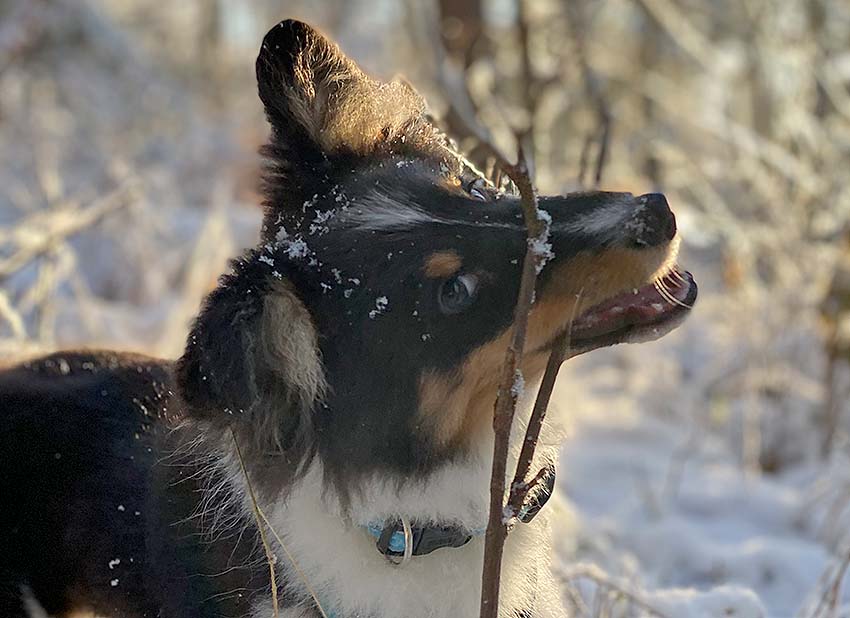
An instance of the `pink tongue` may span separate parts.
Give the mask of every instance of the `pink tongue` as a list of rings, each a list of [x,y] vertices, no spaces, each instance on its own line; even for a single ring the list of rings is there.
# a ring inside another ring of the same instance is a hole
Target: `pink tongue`
[[[609,332],[630,325],[651,322],[676,306],[675,302],[664,297],[652,283],[630,292],[626,292],[597,305],[581,314],[572,325],[572,334],[588,337]],[[687,285],[673,278],[665,278],[664,283],[671,296],[681,302],[687,293]]]

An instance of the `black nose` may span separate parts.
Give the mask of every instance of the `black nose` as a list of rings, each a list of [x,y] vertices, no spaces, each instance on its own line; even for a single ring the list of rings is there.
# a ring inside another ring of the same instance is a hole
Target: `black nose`
[[[664,195],[659,193],[652,193],[639,196],[635,199],[636,203],[635,213],[626,225],[626,230],[630,237],[631,242],[640,247],[663,245],[673,239],[677,231],[675,216],[671,210]]]

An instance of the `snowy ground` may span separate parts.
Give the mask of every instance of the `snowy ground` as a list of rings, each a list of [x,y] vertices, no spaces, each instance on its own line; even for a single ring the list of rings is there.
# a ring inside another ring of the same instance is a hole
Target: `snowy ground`
[[[769,478],[746,474],[726,441],[706,431],[695,417],[692,422],[662,418],[628,386],[637,372],[664,386],[662,357],[685,354],[693,339],[687,331],[700,328],[698,310],[693,320],[666,341],[598,352],[563,369],[559,384],[559,414],[569,418],[573,433],[563,450],[558,486],[574,511],[575,522],[564,523],[559,541],[561,570],[581,582],[587,599],[599,593],[587,584],[604,577],[596,566],[663,616],[703,618],[727,616],[785,618],[814,615],[831,575],[839,529],[825,535],[819,497],[829,492],[823,467],[801,465],[782,476]],[[829,616],[846,616],[850,610],[850,595],[843,593],[844,609]]]

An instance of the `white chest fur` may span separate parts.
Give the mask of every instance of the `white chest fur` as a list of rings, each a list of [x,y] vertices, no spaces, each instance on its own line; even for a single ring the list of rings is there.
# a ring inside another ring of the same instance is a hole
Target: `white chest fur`
[[[463,461],[452,463],[400,488],[395,483],[374,479],[355,495],[346,514],[331,491],[323,492],[321,463],[316,462],[291,491],[286,500],[264,506],[265,512],[299,569],[293,569],[285,551],[277,547],[278,561],[290,582],[301,582],[303,598],[310,598],[302,580],[307,580],[328,615],[343,618],[475,618],[479,612],[484,540],[480,535],[463,547],[441,549],[427,555],[413,557],[405,566],[395,566],[376,550],[374,538],[365,531],[369,523],[394,520],[403,515],[418,524],[432,523],[451,524],[477,530],[486,526],[493,437],[483,440],[480,449]],[[500,616],[514,618],[520,610],[530,611],[534,618],[561,618],[565,615],[550,569],[551,545],[548,509],[544,508],[532,522],[514,526],[505,545],[501,587]],[[540,447],[535,460],[538,467],[555,460],[556,446]],[[256,618],[272,616],[269,606],[257,607]],[[281,614],[287,618],[298,618],[309,615],[298,609]]]

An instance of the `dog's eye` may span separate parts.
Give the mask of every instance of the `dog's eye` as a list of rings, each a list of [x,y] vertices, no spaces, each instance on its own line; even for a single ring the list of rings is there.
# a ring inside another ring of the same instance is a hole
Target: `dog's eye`
[[[443,282],[439,288],[438,299],[440,310],[447,315],[457,314],[470,306],[475,299],[478,288],[478,277],[471,274],[461,274],[453,277]]]
[[[486,184],[484,180],[480,178],[477,178],[468,185],[467,191],[471,197],[481,201],[487,201],[489,198],[488,194],[485,188]]]

